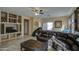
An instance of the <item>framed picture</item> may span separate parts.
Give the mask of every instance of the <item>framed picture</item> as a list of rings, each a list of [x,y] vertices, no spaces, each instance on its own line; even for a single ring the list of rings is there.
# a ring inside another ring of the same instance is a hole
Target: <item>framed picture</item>
[[[62,26],[62,21],[55,21],[55,28],[61,28]]]

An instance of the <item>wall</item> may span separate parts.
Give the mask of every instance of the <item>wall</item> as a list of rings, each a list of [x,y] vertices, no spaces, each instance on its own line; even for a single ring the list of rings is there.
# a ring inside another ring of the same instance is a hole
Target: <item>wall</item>
[[[39,19],[33,19],[33,31],[39,27],[41,27],[41,20]]]
[[[46,22],[51,22],[55,23],[55,21],[62,21],[62,27],[65,26],[63,27],[68,27],[68,16],[59,16],[61,17],[56,17],[48,18],[40,19],[42,20],[42,24]],[[53,24],[54,28],[53,27],[53,31],[61,31],[61,28],[55,28],[55,24]]]

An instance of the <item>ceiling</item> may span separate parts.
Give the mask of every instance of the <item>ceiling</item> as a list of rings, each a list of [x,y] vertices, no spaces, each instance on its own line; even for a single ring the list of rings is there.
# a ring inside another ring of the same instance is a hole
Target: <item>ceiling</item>
[[[20,15],[26,16],[39,17],[50,17],[48,16],[52,17],[53,15],[53,17],[60,16],[66,16],[71,14],[73,9],[75,8],[71,7],[41,7],[39,8],[44,10],[44,14],[43,15],[35,16],[36,15],[32,12],[32,8],[30,7],[0,7],[0,10],[3,11],[8,11],[6,12],[14,13]]]

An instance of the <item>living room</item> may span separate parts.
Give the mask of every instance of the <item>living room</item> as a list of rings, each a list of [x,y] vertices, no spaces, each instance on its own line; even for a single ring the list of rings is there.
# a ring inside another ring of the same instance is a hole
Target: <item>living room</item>
[[[0,51],[22,51],[20,50],[25,51],[60,51],[58,50],[67,51],[76,51],[74,50],[78,51],[79,49],[79,43],[78,45],[79,41],[78,36],[79,35],[78,30],[79,32],[78,16],[79,8],[75,7],[0,7]],[[37,49],[32,49],[27,47],[27,49],[23,46],[31,45],[32,47],[33,48],[34,44],[38,45],[37,47],[41,47],[41,48]],[[30,39],[35,41],[34,43],[33,42],[28,43]],[[41,30],[38,30],[38,28],[40,28],[41,26]],[[56,39],[54,40],[53,41],[54,37],[54,35]],[[65,40],[65,39],[71,39],[66,41]],[[54,41],[57,39],[59,39],[58,41]],[[66,35],[64,36],[60,37],[62,36],[59,35]],[[24,43],[26,42],[29,44],[26,44]],[[67,42],[67,47],[65,47]],[[64,42],[63,40],[62,38],[64,38]],[[75,38],[71,37],[74,36]],[[61,39],[58,38],[62,37],[61,38]],[[68,45],[70,45],[70,47],[69,48],[69,46]],[[44,37],[42,36],[45,35]],[[63,46],[64,44],[65,46]],[[42,47],[40,46],[44,46]],[[58,43],[59,42],[61,43]],[[72,48],[71,48],[71,47],[72,46]]]

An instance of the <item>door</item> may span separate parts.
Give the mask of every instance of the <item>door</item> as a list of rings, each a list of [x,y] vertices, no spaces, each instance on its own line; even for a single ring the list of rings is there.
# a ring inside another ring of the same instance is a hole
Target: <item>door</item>
[[[25,19],[24,20],[24,35],[28,35],[29,33],[29,20]]]

